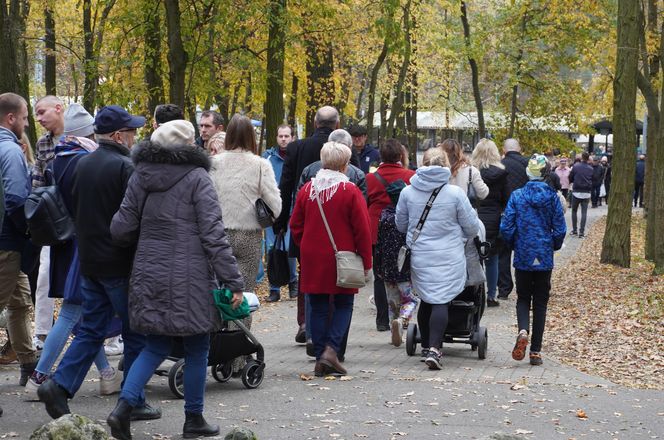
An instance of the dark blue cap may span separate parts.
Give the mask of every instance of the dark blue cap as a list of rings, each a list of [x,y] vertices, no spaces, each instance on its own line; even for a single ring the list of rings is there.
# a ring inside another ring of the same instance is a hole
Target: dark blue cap
[[[136,129],[144,126],[145,122],[145,118],[141,116],[132,116],[122,107],[115,105],[102,107],[96,114],[94,124],[94,130],[96,134],[108,134],[125,128]]]

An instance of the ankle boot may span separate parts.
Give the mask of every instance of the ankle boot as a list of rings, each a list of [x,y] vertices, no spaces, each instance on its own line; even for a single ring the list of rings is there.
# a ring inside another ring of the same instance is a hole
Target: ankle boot
[[[205,420],[202,414],[187,412],[185,412],[185,422],[183,428],[183,438],[194,438],[202,436],[204,437],[215,436],[219,434],[220,430],[218,425],[209,425]]]
[[[320,358],[320,363],[328,367],[333,370],[337,373],[342,375],[346,375],[347,373],[346,369],[342,366],[338,358],[335,350],[331,346],[326,346],[325,349]]]
[[[37,362],[33,362],[20,365],[20,374],[19,385],[23,387],[26,386],[27,382],[37,366]]]
[[[125,399],[119,399],[115,408],[107,419],[107,423],[110,427],[112,436],[117,439],[122,440],[131,440],[132,436],[131,437],[130,425],[131,415],[133,408]]]

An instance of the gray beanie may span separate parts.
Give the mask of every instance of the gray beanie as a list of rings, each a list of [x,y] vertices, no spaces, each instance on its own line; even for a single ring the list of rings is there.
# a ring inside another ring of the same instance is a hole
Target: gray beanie
[[[63,135],[68,136],[86,137],[94,134],[94,118],[79,104],[75,103],[69,105],[65,111],[64,116],[64,128]]]
[[[186,145],[193,145],[194,143],[195,130],[191,122],[184,120],[173,120],[160,125],[151,135],[151,141],[159,144],[165,147],[174,147]]]

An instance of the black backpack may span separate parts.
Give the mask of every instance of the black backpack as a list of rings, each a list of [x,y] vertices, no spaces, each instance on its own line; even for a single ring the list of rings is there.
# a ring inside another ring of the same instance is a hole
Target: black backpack
[[[59,182],[55,181],[53,185],[36,188],[29,196],[26,201],[24,207],[25,216],[29,231],[31,240],[35,245],[42,246],[49,246],[61,244],[72,239],[75,234],[75,226],[57,186]],[[64,176],[69,166],[74,160],[70,160],[62,174]],[[45,173],[53,173],[51,169],[47,168]]]
[[[400,179],[396,180],[389,184],[377,171],[373,174],[383,185],[391,201],[393,206],[396,206],[401,192],[407,185],[404,180]]]

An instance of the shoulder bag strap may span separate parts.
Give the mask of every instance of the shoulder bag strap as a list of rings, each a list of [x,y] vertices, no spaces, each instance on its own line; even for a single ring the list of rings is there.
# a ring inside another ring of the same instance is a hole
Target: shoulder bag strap
[[[430,196],[425,207],[413,234],[411,245],[412,246],[416,241],[419,236],[433,204],[438,194],[442,189],[446,185],[444,184],[434,190]]]
[[[472,184],[472,167],[470,166],[468,166],[469,172],[468,182],[468,186],[469,188]]]
[[[319,208],[327,233],[333,248],[335,254],[337,254],[337,248],[332,234],[321,204],[318,192],[316,192],[316,198],[317,204]]]
[[[375,173],[374,171],[374,176],[380,181],[385,188],[390,184],[376,171]]]

